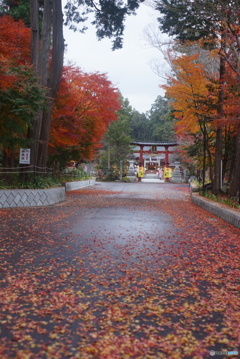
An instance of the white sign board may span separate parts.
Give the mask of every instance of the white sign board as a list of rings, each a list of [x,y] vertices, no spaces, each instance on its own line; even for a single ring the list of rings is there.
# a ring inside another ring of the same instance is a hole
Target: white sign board
[[[30,149],[20,149],[20,154],[19,163],[22,164],[30,164]]]

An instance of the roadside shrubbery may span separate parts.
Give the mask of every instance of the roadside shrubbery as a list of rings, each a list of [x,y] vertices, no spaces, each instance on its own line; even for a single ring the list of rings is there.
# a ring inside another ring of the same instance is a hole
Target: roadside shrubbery
[[[200,191],[199,193],[200,195],[213,201],[227,205],[233,208],[240,209],[240,205],[237,200],[236,198],[228,198],[226,194],[221,194],[217,196],[215,195],[210,191],[208,192],[204,191]]]
[[[7,177],[0,180],[0,189],[42,189],[46,188],[59,187],[63,185],[67,182],[79,181],[88,179],[92,178],[88,174],[81,169],[75,169],[59,173],[49,176],[43,176],[45,177],[39,176],[30,177],[24,176],[18,175],[11,178]]]

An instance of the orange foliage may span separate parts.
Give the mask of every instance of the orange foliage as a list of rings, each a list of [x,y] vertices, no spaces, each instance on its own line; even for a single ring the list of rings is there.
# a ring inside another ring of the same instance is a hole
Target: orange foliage
[[[185,55],[173,60],[174,69],[177,75],[177,78],[170,78],[170,84],[163,86],[166,91],[167,96],[175,100],[172,104],[175,111],[174,115],[178,120],[177,128],[180,133],[192,132],[194,133],[199,130],[199,125],[198,120],[206,116],[208,117],[216,117],[216,114],[213,105],[216,101],[213,94],[208,90],[208,86],[213,85],[207,78],[203,65],[198,62],[198,55],[187,56]]]
[[[77,67],[71,66],[64,67],[63,75],[57,99],[55,105],[51,127],[51,144],[52,150],[58,148],[67,149],[71,147],[76,147],[83,157],[90,160],[94,154],[96,149],[100,147],[100,142],[109,124],[117,119],[117,112],[120,108],[119,94],[117,90],[107,78],[105,74],[96,73],[86,74]]]
[[[220,86],[218,77],[212,74],[210,79],[204,68],[204,64],[200,63],[198,59],[198,54],[190,56],[185,55],[172,60],[176,76],[169,78],[169,84],[162,87],[166,90],[167,96],[173,99],[172,105],[175,111],[174,115],[178,120],[176,127],[176,131],[178,135],[187,133],[194,133],[200,130],[199,125],[201,120],[208,121],[209,126],[213,128],[213,126],[235,125],[237,119],[239,119],[240,104],[239,97],[239,79],[237,74],[232,70],[231,66],[226,63],[226,68],[223,84],[224,97],[222,105],[223,111],[220,119],[217,109],[219,98],[218,98]]]

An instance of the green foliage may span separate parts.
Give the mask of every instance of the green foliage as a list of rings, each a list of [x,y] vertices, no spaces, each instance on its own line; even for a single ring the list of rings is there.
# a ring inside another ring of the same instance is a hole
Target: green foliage
[[[120,174],[120,170],[119,166],[118,166],[114,164],[110,169],[109,169],[99,166],[98,171],[97,181],[98,180],[103,181],[114,181],[119,180]]]
[[[127,177],[126,176],[122,178],[122,182],[126,183],[130,183],[132,181]]]
[[[65,170],[61,172],[59,177],[60,177],[61,182],[68,182],[84,180],[92,178],[82,169],[80,168],[72,168],[70,169],[66,168]]]
[[[48,188],[57,187],[61,186],[61,183],[59,179],[51,177],[40,177],[36,176],[35,179],[28,180],[26,181],[22,181],[19,176],[14,177],[10,183],[3,180],[0,181],[0,188],[3,189],[41,189]]]
[[[197,180],[193,180],[192,183],[198,187],[199,190],[202,186],[202,182],[201,182],[196,179]]]
[[[30,5],[31,1],[29,0],[2,0],[2,4],[0,4],[0,15],[7,14],[11,16],[15,21],[22,20],[27,27],[30,27]],[[43,8],[44,4],[44,0],[38,0],[39,6],[39,19],[40,27],[42,26]]]
[[[111,170],[106,173],[102,180],[105,181],[115,181],[119,179],[119,171],[115,170],[117,169],[113,167]]]
[[[110,144],[111,153],[111,157],[113,158],[114,163],[118,163],[119,164],[121,160],[124,160],[131,152],[131,147],[130,143],[132,139],[131,138],[129,134],[130,130],[127,120],[122,119],[113,123],[110,125],[106,135],[105,138],[108,144]]]
[[[235,198],[223,198],[223,197],[218,195],[218,196],[208,192],[204,191],[200,191],[199,194],[207,198],[216,202],[224,204],[230,207],[240,209],[240,205],[239,204]]]
[[[129,104],[128,100],[121,99],[122,103],[122,107],[118,114],[118,120],[109,125],[108,131],[106,133],[104,139],[105,148],[102,152],[100,159],[100,167],[105,168],[109,167],[109,156],[110,158],[110,166],[119,166],[120,162],[128,158],[132,151],[132,148],[130,144],[132,140],[130,133],[131,132],[130,123],[132,112],[132,110]]]
[[[208,35],[209,35],[212,24],[211,20],[204,14],[199,12],[198,5],[199,1],[180,0],[161,0],[156,2],[156,9],[160,12],[162,16],[158,19],[160,26],[161,31],[167,33],[171,36],[176,36],[176,38],[182,41],[188,40],[193,41],[197,40]]]
[[[44,178],[40,177],[36,177],[34,181],[33,182],[21,183],[20,181],[19,185],[21,185],[17,188],[30,188],[35,189],[48,188],[57,187],[61,186],[61,181],[60,183],[59,179],[55,179],[52,177],[48,177]]]
[[[158,96],[151,108],[149,115],[149,140],[154,141],[168,142],[174,139],[174,118],[172,115],[172,109],[169,104],[167,99],[160,96]]]
[[[193,1],[187,0],[157,0],[155,3],[155,8],[159,11],[161,15],[158,19],[161,31],[175,37],[182,42],[189,41],[194,41],[205,38],[209,38],[213,39],[217,38],[217,33],[222,32],[222,24],[221,19],[226,23],[239,23],[239,0],[233,0],[229,1],[223,0],[217,0],[213,1],[207,0],[197,0]]]
[[[12,174],[4,179],[0,179],[0,189],[37,189],[57,187],[62,186],[66,182],[71,182],[84,180],[92,178],[88,174],[81,169],[76,168],[70,171],[66,171],[61,173],[59,173],[55,176],[33,176],[33,174],[24,177],[20,174]]]
[[[20,0],[16,1],[12,0],[3,0],[1,5],[0,6],[0,14],[6,14],[6,13],[11,16],[17,21],[21,19],[22,20],[23,20],[26,26],[30,27],[30,1],[28,0]]]
[[[124,161],[131,156],[132,150],[130,143],[133,140],[138,141],[169,142],[174,139],[174,120],[171,113],[172,109],[168,102],[168,100],[160,96],[159,96],[154,103],[147,117],[145,114],[141,114],[135,110],[132,110],[128,100],[121,99],[122,103],[122,108],[118,114],[118,120],[110,125],[104,139],[105,146],[100,158],[100,168],[105,168],[112,167],[114,164],[119,166],[120,161]]]
[[[169,104],[167,99],[160,96],[158,96],[151,108],[148,114],[148,118],[146,115],[138,113],[137,111],[134,111],[130,122],[131,130],[131,134],[132,138],[136,141],[141,141],[166,142],[174,140],[174,119],[171,113],[172,109]]]
[[[44,106],[45,91],[40,86],[34,75],[32,68],[25,66],[20,66],[11,69],[11,74],[18,79],[14,82],[12,86],[6,89],[0,89],[0,142],[3,148],[11,148],[12,150],[21,146],[25,146],[27,142],[26,136],[29,126],[31,126],[33,117],[40,107]]]
[[[136,141],[143,141],[147,139],[148,138],[149,128],[149,122],[145,114],[141,114],[137,111],[134,111],[130,122],[131,132],[131,137]]]
[[[99,40],[105,37],[114,38],[112,48],[114,50],[122,47],[123,41],[124,21],[127,15],[135,14],[135,11],[144,0],[130,0],[125,3],[120,0],[115,0],[99,1],[97,6],[94,1],[88,0],[79,0],[71,2],[69,1],[65,7],[66,20],[65,25],[69,26],[76,31],[77,29],[77,24],[84,24],[87,19],[89,13],[93,13],[95,17],[91,24],[95,25],[96,29],[96,33]],[[84,26],[79,30],[84,32],[88,27]]]
[[[76,146],[69,146],[68,148],[58,147],[56,147],[56,151],[48,155],[48,165],[56,170],[61,170],[65,168],[68,162],[72,160],[77,160],[75,161],[80,162],[83,160],[83,156],[81,152],[81,148],[80,148]]]

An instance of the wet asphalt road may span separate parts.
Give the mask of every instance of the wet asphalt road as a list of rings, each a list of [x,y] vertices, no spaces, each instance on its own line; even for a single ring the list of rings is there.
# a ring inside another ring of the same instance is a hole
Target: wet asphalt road
[[[234,254],[238,248],[240,231],[191,204],[188,185],[151,183],[117,183],[98,183],[93,187],[68,193],[66,202],[46,208],[0,210],[1,236],[1,310],[0,357],[4,359],[9,358],[31,359],[46,358],[107,358],[111,359],[140,358],[209,358],[211,350],[235,350],[239,342],[235,328],[239,324],[235,315],[239,303],[236,298],[237,261]],[[227,299],[221,293],[227,294],[231,299],[227,313],[225,305]],[[231,289],[227,284],[230,280],[232,284]],[[228,321],[233,318],[234,324]]]

